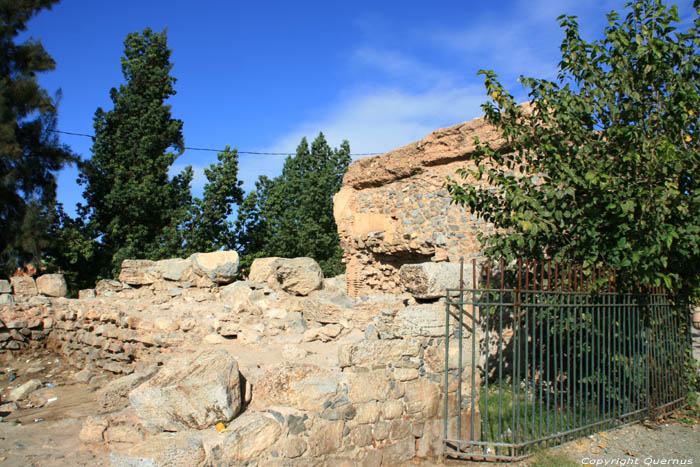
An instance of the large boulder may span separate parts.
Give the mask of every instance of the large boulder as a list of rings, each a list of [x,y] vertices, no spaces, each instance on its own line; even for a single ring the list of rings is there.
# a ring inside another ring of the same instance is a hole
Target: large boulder
[[[305,296],[314,291],[322,288],[323,280],[323,274],[321,269],[317,262],[311,258],[304,257],[289,259],[280,259],[277,264],[276,272],[278,281],[285,292],[295,295]]]
[[[259,284],[264,283],[274,288],[278,283],[277,280],[277,274],[276,272],[278,261],[282,259],[278,257],[267,257],[265,258],[258,258],[253,261],[251,265],[248,280],[252,284]]]
[[[171,281],[182,281],[184,278],[188,268],[190,267],[192,263],[190,258],[186,259],[175,258],[158,261],[156,262],[155,269],[161,278]]]
[[[10,282],[6,280],[0,280],[0,293],[6,294],[7,293],[11,293],[11,289]]]
[[[219,251],[207,253],[196,253],[189,258],[192,263],[192,267],[195,273],[207,277],[217,284],[226,284],[231,282],[236,278],[239,262],[239,257],[236,251]]]
[[[38,295],[38,290],[35,281],[32,277],[24,276],[14,277],[10,278],[11,283],[14,294],[19,295]]]
[[[438,262],[427,262],[416,264],[406,264],[401,267],[399,273],[399,278],[402,288],[416,298],[421,299],[433,299],[444,297],[447,289],[455,289],[459,287],[460,267],[460,263]],[[463,279],[471,281],[471,274],[465,274]],[[465,287],[469,289],[470,285],[465,283]]]
[[[197,353],[173,358],[167,362],[157,374],[131,392],[129,398],[137,413],[139,419],[146,430],[152,432],[185,430],[189,428],[202,429],[220,422],[228,422],[237,415],[241,407],[240,378],[237,362],[224,350],[204,350]]]
[[[311,292],[323,288],[323,273],[317,262],[310,257],[289,258],[258,258],[252,263],[249,278],[251,284],[265,283],[273,289],[282,290],[290,294],[300,296],[308,296]]]
[[[63,297],[67,295],[67,285],[63,274],[46,274],[36,278],[36,285],[39,293],[43,295],[54,297]]]

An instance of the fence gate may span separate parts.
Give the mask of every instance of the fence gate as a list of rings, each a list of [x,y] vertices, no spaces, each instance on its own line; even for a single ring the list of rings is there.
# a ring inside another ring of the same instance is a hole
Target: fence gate
[[[667,295],[659,288],[641,293],[622,293],[615,290],[614,272],[603,269],[596,270],[592,276],[584,278],[581,267],[520,261],[512,269],[473,262],[466,272],[463,263],[459,289],[447,291],[446,312],[444,404],[444,452],[446,456],[477,460],[520,460],[532,454],[534,448],[557,445],[579,437],[674,410],[685,402],[683,366],[690,341],[688,304]],[[471,288],[463,288],[463,275],[469,273]]]

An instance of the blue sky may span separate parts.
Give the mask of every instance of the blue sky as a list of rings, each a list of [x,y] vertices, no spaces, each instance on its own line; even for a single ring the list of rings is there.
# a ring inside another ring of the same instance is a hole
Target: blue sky
[[[526,98],[516,79],[520,75],[554,78],[559,57],[558,50],[563,34],[555,18],[563,13],[577,15],[584,39],[600,39],[609,10],[621,11],[624,0],[519,0],[486,2],[364,1],[343,2],[327,1],[270,2],[155,0],[122,0],[118,2],[87,0],[64,0],[50,10],[44,10],[29,23],[28,35],[40,39],[57,64],[56,70],[40,76],[40,82],[51,94],[62,89],[58,128],[64,131],[93,134],[93,115],[98,106],[110,110],[109,90],[123,82],[120,65],[125,35],[149,27],[157,31],[167,29],[177,93],[169,102],[174,117],[183,120],[185,143],[188,147],[223,148],[226,144],[244,151],[293,152],[303,136],[312,141],[322,130],[333,147],[348,139],[353,153],[384,152],[419,139],[436,129],[478,117],[485,95],[479,69],[493,69],[519,101]],[[240,177],[249,191],[258,175],[278,175],[285,156],[240,155]],[[200,194],[205,181],[202,169],[216,160],[216,153],[187,150],[176,162],[175,170],[191,164],[194,168],[193,194]],[[58,197],[72,214],[83,190],[76,184],[76,168],[66,168],[60,173]],[[61,140],[84,158],[90,158],[91,139],[61,134]],[[692,0],[676,1],[683,19],[692,15]]]

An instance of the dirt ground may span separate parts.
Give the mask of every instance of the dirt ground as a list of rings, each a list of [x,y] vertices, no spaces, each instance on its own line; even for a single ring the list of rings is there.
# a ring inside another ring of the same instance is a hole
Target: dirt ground
[[[31,379],[39,379],[44,386],[14,411],[0,410],[0,466],[95,466],[110,465],[108,453],[83,446],[78,437],[85,417],[101,412],[94,393],[112,377],[105,375],[99,376],[90,384],[77,382],[73,379],[76,370],[58,356],[46,351],[16,356],[0,354],[0,393],[4,398],[10,390]],[[672,416],[656,424],[636,424],[596,434],[547,451],[520,463],[503,465],[546,465],[550,466],[569,465],[700,465],[700,426],[681,423],[678,416]],[[453,466],[478,464],[448,459],[445,464]],[[442,465],[434,462],[412,462],[407,465]]]

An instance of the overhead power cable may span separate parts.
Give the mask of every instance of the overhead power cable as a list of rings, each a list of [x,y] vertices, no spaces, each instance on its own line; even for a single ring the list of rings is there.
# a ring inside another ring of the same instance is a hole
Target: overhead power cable
[[[269,155],[286,156],[295,155],[297,152],[263,152],[247,151],[237,150],[237,154],[260,155]],[[55,130],[49,130],[50,132],[69,135],[93,138],[95,136],[87,134]],[[185,150],[216,152],[225,152],[225,149],[202,148],[188,147],[184,147]],[[383,153],[351,153],[350,156],[363,156],[378,155]]]

